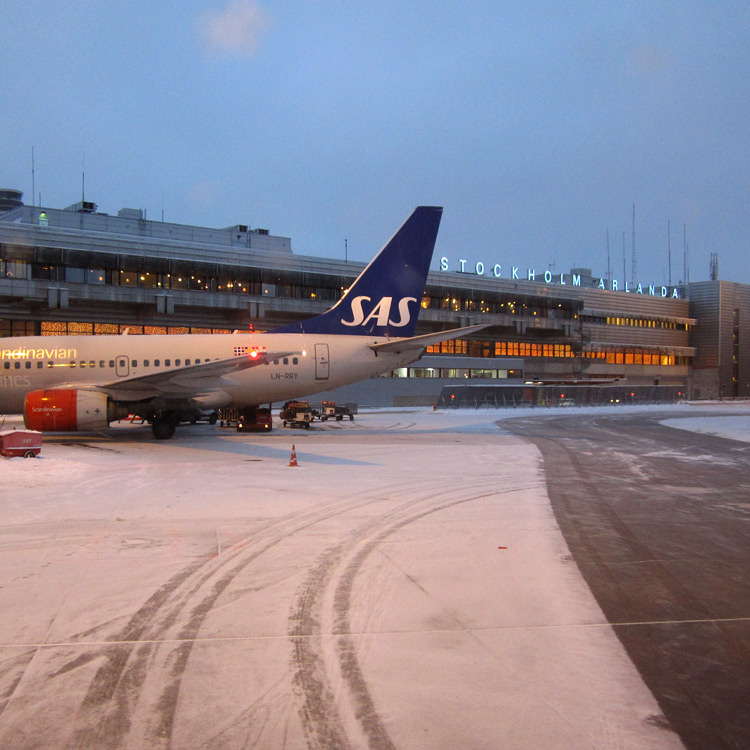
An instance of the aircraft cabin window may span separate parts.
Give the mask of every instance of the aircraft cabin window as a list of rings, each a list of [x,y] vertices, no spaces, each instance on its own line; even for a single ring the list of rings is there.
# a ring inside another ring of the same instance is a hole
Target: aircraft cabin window
[[[299,360],[297,359],[299,358],[295,357],[292,360],[292,361],[294,365],[298,365]]]
[[[165,366],[169,367],[171,362],[171,360],[169,359],[165,359]]]
[[[96,365],[95,361],[90,361],[88,366],[93,368],[97,366]]]
[[[286,356],[283,360],[283,364],[286,365],[290,364],[289,363],[289,360]]]
[[[79,365],[81,368],[85,368],[86,367],[86,363],[85,361],[81,361]]]
[[[186,359],[185,361],[185,365],[187,366],[191,364],[191,360],[190,359]]]
[[[137,360],[132,360],[131,364],[134,368],[138,366],[138,364]]]
[[[155,367],[159,367],[160,365],[160,361],[161,360],[158,359],[154,360],[154,365]]]
[[[69,362],[69,366],[73,368],[77,365],[76,364],[74,361],[70,361],[72,362]]]
[[[42,369],[44,365],[43,366],[43,362],[39,361],[38,363],[37,361],[37,369]]]
[[[145,368],[150,366],[150,360],[144,360],[143,364]]]
[[[105,366],[105,361],[101,360],[99,363],[99,367],[102,368],[106,367]]]
[[[10,369],[10,364],[9,362],[5,362],[4,364],[4,368],[6,369]]]
[[[26,369],[31,369],[31,363],[32,362],[28,361],[26,363]]]
[[[181,360],[179,359],[175,359],[175,366],[180,366],[181,362]]]

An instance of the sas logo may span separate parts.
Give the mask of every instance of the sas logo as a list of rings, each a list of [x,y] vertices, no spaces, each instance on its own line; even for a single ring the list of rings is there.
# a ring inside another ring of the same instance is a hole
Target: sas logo
[[[342,324],[348,326],[360,326],[375,320],[378,327],[384,327],[388,326],[399,327],[407,325],[410,321],[411,314],[409,310],[409,303],[417,303],[417,299],[413,297],[402,298],[398,301],[397,310],[398,319],[394,320],[390,318],[393,304],[393,297],[383,297],[366,315],[364,304],[372,301],[370,297],[364,296],[357,296],[352,299],[351,304],[352,320],[341,320]]]

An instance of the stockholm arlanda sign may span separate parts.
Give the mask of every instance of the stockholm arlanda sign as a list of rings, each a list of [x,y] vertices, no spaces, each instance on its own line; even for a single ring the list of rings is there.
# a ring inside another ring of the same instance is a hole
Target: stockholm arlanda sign
[[[549,270],[539,274],[532,268],[527,268],[525,276],[521,275],[520,266],[511,266],[510,275],[504,277],[501,264],[487,264],[478,260],[473,267],[466,265],[470,262],[465,259],[459,259],[457,273],[470,274],[494,278],[506,278],[513,280],[541,282],[561,286],[583,287],[581,274],[571,273],[554,274]],[[600,277],[594,288],[611,291],[641,294],[660,297],[680,298],[678,288],[661,285],[620,282],[616,279],[608,281]],[[450,271],[450,265],[448,257],[440,257],[440,271]]]

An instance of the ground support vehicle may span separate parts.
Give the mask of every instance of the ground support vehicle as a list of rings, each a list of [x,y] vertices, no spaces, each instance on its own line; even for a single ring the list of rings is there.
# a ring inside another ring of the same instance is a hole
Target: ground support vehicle
[[[331,401],[321,401],[319,410],[313,410],[314,417],[318,417],[322,421],[326,421],[329,419],[334,419],[340,422],[347,415],[352,422],[357,411],[357,403],[347,403],[343,405],[338,405]]]
[[[310,423],[314,420],[315,415],[308,402],[302,401],[289,401],[284,404],[279,415],[282,420],[283,426],[298,427],[309,429]]]
[[[42,436],[41,432],[28,430],[9,430],[0,432],[0,455],[7,457],[35,457],[40,453],[42,445]]]
[[[354,416],[358,411],[358,405],[355,403],[347,403],[343,405],[335,405],[335,419],[339,421],[343,420],[344,417],[348,417],[350,421],[354,421]]]
[[[202,422],[206,422],[212,425],[218,421],[218,412],[215,410],[206,410],[200,412],[191,419],[191,423]]]
[[[320,421],[325,421],[330,418],[335,418],[336,412],[336,407],[335,402],[331,401],[320,401],[320,407],[316,414],[322,420]]]
[[[236,427],[238,432],[269,432],[272,428],[272,416],[270,407],[259,407],[232,408],[220,409],[218,415],[220,427]]]

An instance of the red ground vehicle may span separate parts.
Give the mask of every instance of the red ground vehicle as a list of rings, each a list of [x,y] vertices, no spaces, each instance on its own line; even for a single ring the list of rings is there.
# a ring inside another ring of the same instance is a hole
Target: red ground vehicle
[[[270,431],[272,428],[272,416],[271,409],[266,407],[258,407],[254,409],[246,409],[241,412],[241,416],[237,423],[237,432],[260,431]]]
[[[234,408],[220,410],[218,415],[220,422],[220,426],[236,426],[237,432],[264,432],[272,430],[272,415],[270,407],[247,407],[242,409]]]
[[[36,457],[41,450],[42,444],[42,435],[40,432],[27,430],[11,430],[0,432],[0,455],[8,457]]]

